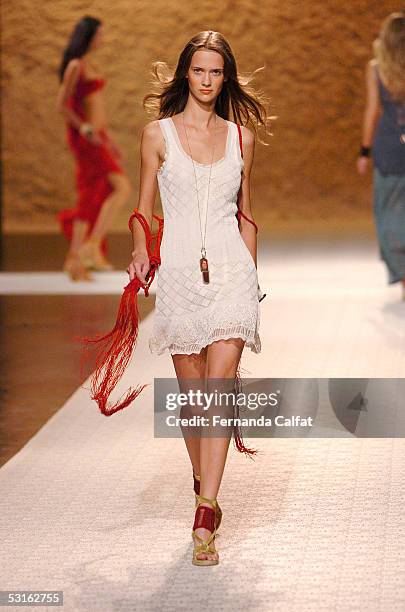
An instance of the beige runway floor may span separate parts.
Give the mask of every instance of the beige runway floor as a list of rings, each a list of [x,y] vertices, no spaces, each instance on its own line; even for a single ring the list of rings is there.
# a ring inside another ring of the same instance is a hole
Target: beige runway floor
[[[224,515],[217,544],[221,563],[215,567],[194,567],[191,563],[192,546],[190,537],[194,502],[191,473],[182,440],[153,438],[153,386],[149,386],[129,409],[107,418],[99,414],[96,404],[88,397],[88,380],[0,470],[1,509],[1,589],[63,590],[66,611],[242,610],[247,611],[402,611],[405,606],[405,444],[403,438],[258,439],[254,444],[262,452],[251,462],[231,448],[219,497]],[[348,244],[298,245],[282,243],[260,253],[259,281],[267,296],[261,304],[261,355],[245,352],[242,362],[246,377],[405,377],[405,302],[400,302],[399,286],[388,287],[374,244]],[[151,356],[147,344],[154,312],[144,317],[134,357],[117,392],[140,382],[153,383],[153,376],[174,376],[170,355]]]

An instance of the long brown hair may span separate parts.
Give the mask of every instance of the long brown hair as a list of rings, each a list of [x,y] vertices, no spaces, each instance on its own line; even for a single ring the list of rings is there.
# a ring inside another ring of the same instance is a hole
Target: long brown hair
[[[264,68],[258,68],[249,77],[242,77],[238,72],[235,57],[227,40],[221,33],[213,31],[202,31],[195,35],[185,46],[180,55],[174,74],[165,62],[158,61],[153,63],[153,69],[154,83],[161,91],[147,94],[142,101],[144,109],[157,115],[159,119],[171,116],[179,113],[185,108],[189,93],[187,76],[193,54],[199,49],[206,49],[218,52],[224,59],[224,83],[215,105],[215,112],[223,118],[229,120],[232,113],[233,121],[243,125],[251,125],[257,135],[257,126],[263,126],[267,135],[267,122],[275,117],[267,116],[266,107],[269,101],[263,92],[256,90],[249,85],[255,74]],[[268,144],[259,139],[262,144]]]
[[[383,21],[378,38],[374,41],[373,45],[375,56],[377,60],[381,78],[393,97],[405,103],[405,12],[393,12]]]

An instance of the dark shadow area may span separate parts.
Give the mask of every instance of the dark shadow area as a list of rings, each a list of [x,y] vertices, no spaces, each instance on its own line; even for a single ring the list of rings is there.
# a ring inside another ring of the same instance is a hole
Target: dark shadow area
[[[5,234],[2,239],[0,262],[1,271],[61,271],[68,245],[64,237],[58,234]],[[129,263],[132,246],[131,233],[126,234],[118,233],[109,235],[109,251],[108,258],[117,269],[126,269]]]
[[[99,295],[29,295],[25,296],[0,296],[0,466],[6,462],[27,443],[30,439],[64,403],[92,372],[92,361],[85,362],[81,378],[80,346],[75,337],[91,337],[110,331],[114,324],[119,302],[119,296]],[[141,320],[154,308],[154,296],[145,297],[141,295],[137,297]],[[93,410],[99,410],[95,402]]]

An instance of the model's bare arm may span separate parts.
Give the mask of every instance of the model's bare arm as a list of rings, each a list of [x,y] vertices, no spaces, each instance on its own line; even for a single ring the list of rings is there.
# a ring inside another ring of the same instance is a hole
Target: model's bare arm
[[[74,59],[70,61],[65,70],[63,80],[58,92],[56,107],[58,112],[62,114],[69,123],[79,131],[83,121],[80,116],[69,107],[68,104],[69,97],[74,93],[79,76],[80,70],[80,59]],[[101,139],[97,133],[85,136],[89,141],[96,145],[101,144]]]
[[[250,176],[254,158],[255,144],[255,136],[253,132],[247,128],[243,126],[242,130],[243,152],[244,166],[238,202],[239,208],[247,218],[254,220],[253,217],[251,207]],[[248,221],[241,216],[240,219],[240,232],[243,239],[252,256],[257,267],[257,239],[256,230],[253,224]]]
[[[362,144],[365,146],[371,146],[372,143],[377,122],[381,112],[381,106],[377,80],[375,72],[374,61],[372,60],[367,63],[366,72],[366,105],[363,120]]]
[[[376,127],[381,111],[381,105],[380,98],[375,70],[375,60],[371,60],[367,63],[366,70],[366,103],[363,116],[362,137],[362,145],[366,147],[371,147],[373,140]],[[366,169],[368,160],[365,156],[358,159],[358,172],[363,173]]]
[[[157,173],[164,148],[164,139],[159,125],[157,121],[153,121],[143,128],[141,137],[140,154],[141,161],[140,168],[140,181],[139,196],[137,208],[139,212],[143,215],[151,228],[153,211],[158,187],[157,182]],[[146,237],[143,229],[140,223],[134,218],[132,225],[133,246],[132,261],[129,266],[128,270],[131,280],[136,276],[143,282],[145,282],[145,275],[149,269],[149,262],[146,245]]]
[[[69,97],[74,93],[80,70],[80,60],[74,59],[69,62],[64,73],[63,81],[58,91],[56,107],[58,112],[62,114],[68,122],[79,130],[82,123],[82,120],[77,113],[74,112],[67,104]]]

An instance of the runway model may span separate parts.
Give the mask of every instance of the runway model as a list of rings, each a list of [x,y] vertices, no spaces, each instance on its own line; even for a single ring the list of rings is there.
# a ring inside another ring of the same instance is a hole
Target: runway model
[[[374,43],[375,58],[369,61],[366,68],[367,102],[364,115],[362,144],[357,162],[357,167],[360,175],[366,172],[371,153],[374,161],[374,214],[381,258],[387,266],[389,284],[402,282],[402,298],[405,299],[405,12],[396,12],[387,17],[383,23],[379,36]]]
[[[108,129],[102,90],[107,82],[97,72],[92,63],[93,52],[101,45],[104,27],[98,19],[91,17],[84,17],[75,27],[68,45],[64,53],[60,69],[61,86],[58,94],[57,107],[67,120],[67,141],[76,161],[77,204],[74,209],[62,210],[58,215],[62,230],[70,242],[70,247],[63,267],[73,281],[91,280],[89,270],[111,270],[112,266],[105,257],[107,250],[107,240],[106,235],[117,212],[128,200],[130,193],[130,183],[121,166],[121,152]]]
[[[161,92],[145,96],[144,104],[157,110],[158,119],[144,126],[141,143],[141,178],[138,208],[151,227],[155,197],[159,186],[164,216],[164,231],[161,246],[161,262],[157,279],[153,334],[149,341],[150,351],[159,355],[168,350],[171,355],[181,391],[187,391],[187,380],[199,379],[202,390],[210,391],[210,380],[215,378],[228,379],[232,388],[244,346],[256,353],[260,353],[258,279],[256,267],[257,240],[250,199],[250,175],[254,156],[255,132],[242,125],[240,144],[237,123],[265,125],[267,120],[264,98],[255,93],[250,86],[241,84],[234,56],[227,40],[218,32],[204,31],[193,37],[181,52],[173,79],[163,80]],[[193,530],[194,547],[193,563],[197,565],[215,565],[219,557],[215,547],[215,538],[222,514],[217,499],[231,436],[191,436],[182,431],[193,469],[196,509]],[[133,226],[134,248],[128,270],[131,280],[137,276],[143,283],[149,268],[144,232],[137,221]],[[239,194],[239,207],[247,219],[242,217],[239,230],[236,216]],[[164,65],[158,61],[155,65],[155,76]],[[232,110],[234,121],[228,119]]]

